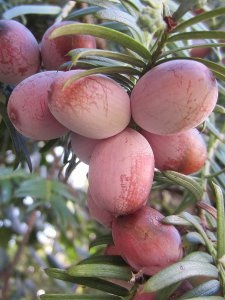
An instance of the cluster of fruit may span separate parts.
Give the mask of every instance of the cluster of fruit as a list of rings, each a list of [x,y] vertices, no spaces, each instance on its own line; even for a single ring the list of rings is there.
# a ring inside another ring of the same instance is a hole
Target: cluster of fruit
[[[182,256],[181,238],[175,226],[162,224],[163,215],[146,204],[148,200],[152,184],[155,167],[160,170],[174,170],[187,175],[197,171],[204,165],[207,155],[205,141],[195,127],[201,123],[208,117],[216,105],[218,94],[217,82],[212,73],[206,66],[193,60],[181,59],[171,60],[155,66],[138,80],[129,96],[125,89],[112,79],[103,75],[90,75],[74,81],[70,79],[83,70],[57,71],[60,65],[66,61],[66,53],[73,48],[95,48],[95,38],[88,36],[67,36],[55,39],[49,39],[50,33],[58,26],[64,25],[65,22],[55,25],[47,30],[39,46],[30,32],[22,25],[15,21],[1,20],[0,25],[0,81],[16,85],[8,101],[8,115],[17,130],[27,137],[38,140],[46,140],[60,137],[70,131],[72,149],[80,159],[89,165],[89,174],[88,205],[91,215],[102,224],[112,229],[113,241],[118,252],[135,271],[141,271],[148,275],[152,275],[167,266],[179,260]],[[135,129],[130,127],[131,119],[136,125]]]

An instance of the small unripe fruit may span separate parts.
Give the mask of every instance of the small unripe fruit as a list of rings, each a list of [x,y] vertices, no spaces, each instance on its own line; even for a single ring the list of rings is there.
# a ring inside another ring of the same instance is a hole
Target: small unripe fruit
[[[73,70],[72,71],[63,72],[63,73],[55,79],[51,87],[49,95],[48,104],[51,111],[57,120],[72,131],[84,136],[95,139],[103,139],[114,135],[122,131],[129,124],[130,118],[130,100],[126,91],[115,81],[103,75],[92,75],[73,81],[64,87],[65,83],[74,75],[83,71]]]
[[[217,82],[213,74],[204,64],[191,60],[184,60],[178,59],[160,64],[149,71],[142,77],[138,81],[131,94],[131,106],[133,119],[140,127],[150,132],[161,135],[166,135],[178,133],[195,127],[205,120],[210,114],[216,105],[218,94],[218,89]]]
[[[16,21],[12,20],[0,20],[0,81],[4,83],[11,84],[17,84],[27,77],[39,71],[40,67],[40,53],[38,44],[35,38],[31,32],[22,24]]]
[[[22,134],[27,137],[37,140],[47,140],[57,138],[67,133],[69,130],[56,120],[49,110],[47,103],[48,91],[54,79],[58,75],[56,71],[47,71],[45,72],[37,73],[25,79],[17,85],[10,96],[7,107],[8,115],[11,121],[17,130]]]
[[[171,225],[165,225],[160,222],[164,217],[160,212],[150,207],[146,206],[132,214],[116,218],[113,220],[112,229],[113,242],[120,252],[122,257],[129,263],[129,265],[137,271],[141,271],[148,275],[152,275],[181,259],[183,253],[182,248],[181,238],[176,228]]]
[[[152,183],[154,171],[154,159],[151,147],[146,139],[139,133],[131,128],[127,128],[122,132],[112,137],[100,142],[95,148],[92,154],[89,166],[89,186],[91,194],[95,202],[104,209],[116,216],[121,215],[128,214],[133,212],[145,205],[149,194]]]
[[[167,170],[171,170],[179,172],[187,175],[198,171],[202,168],[207,158],[207,147],[205,142],[203,138],[196,128],[194,128],[189,130],[176,134],[168,136],[158,135],[142,130],[140,132],[149,142],[152,148],[154,154],[155,160],[155,166],[161,171]]]
[[[113,218],[114,218],[112,214],[102,208],[94,201],[90,193],[90,191],[88,191],[87,196],[87,204],[90,216],[98,222],[104,226],[108,228],[111,228]]]
[[[50,27],[47,30],[44,34],[40,45],[42,60],[43,65],[45,69],[50,70],[57,70],[64,63],[72,59],[68,56],[67,57],[68,52],[73,49],[80,48],[96,48],[96,41],[94,37],[89,35],[67,35],[59,37],[52,39],[49,38],[51,34],[55,29],[65,25],[74,24],[77,22],[69,21],[65,21],[58,23],[54,24]]]
[[[89,164],[92,153],[95,147],[101,140],[102,139],[94,139],[88,138],[84,136],[77,134],[73,132],[71,135],[71,147],[76,156],[78,157],[80,161],[84,162],[85,164]]]

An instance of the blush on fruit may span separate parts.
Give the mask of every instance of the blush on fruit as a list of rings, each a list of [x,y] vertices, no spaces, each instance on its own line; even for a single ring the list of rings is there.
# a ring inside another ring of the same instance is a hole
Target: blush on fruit
[[[130,111],[130,100],[126,91],[115,81],[103,75],[91,75],[73,81],[65,86],[66,82],[74,75],[83,71],[73,70],[71,71],[63,72],[54,80],[49,93],[48,103],[50,110],[57,120],[72,131],[84,136],[95,139],[103,139],[114,135],[122,131],[129,124],[131,112]]]
[[[11,84],[17,84],[29,76],[38,72],[41,64],[39,47],[37,42],[31,31],[27,29],[24,25],[16,21],[12,20],[0,20],[0,81],[4,83]]]
[[[10,96],[7,107],[8,115],[11,121],[17,130],[22,134],[27,137],[37,140],[48,140],[57,138],[67,133],[69,130],[66,128],[54,118],[49,109],[47,104],[48,92],[50,86],[54,79],[59,74],[55,71],[47,71],[45,72],[37,73],[25,79],[17,85]]]
[[[142,128],[149,132],[161,135],[166,135],[178,133],[195,127],[205,120],[210,114],[216,105],[218,94],[218,87],[217,82],[211,70],[201,63],[193,60],[188,60],[176,59],[176,60],[165,62],[153,68],[140,78],[134,88],[131,94],[131,104],[132,116],[135,122]]]
[[[150,207],[146,206],[132,214],[119,217],[114,219],[112,225],[112,234],[114,243],[120,252],[122,257],[129,263],[129,265],[137,271],[141,271],[145,274],[152,275],[158,272],[164,268],[180,260],[183,254],[181,238],[179,233],[175,227],[171,225],[165,225],[160,222],[164,217],[160,212]]]
[[[187,175],[198,171],[202,168],[207,158],[207,147],[205,142],[203,138],[196,128],[194,128],[177,134],[166,136],[153,134],[144,130],[140,130],[140,133],[147,139],[151,146],[154,154],[155,160],[155,166],[161,171],[167,170],[171,170],[179,172]]]
[[[70,60],[70,57],[66,55],[70,50],[78,48],[96,48],[96,41],[94,37],[89,35],[69,35],[58,37],[54,39],[50,39],[49,37],[54,30],[62,26],[77,23],[72,21],[64,21],[59,23],[54,24],[50,27],[47,30],[44,34],[40,46],[42,61],[43,65],[46,70],[58,70],[62,64]]]
[[[116,216],[132,213],[146,204],[153,180],[154,168],[154,158],[152,150],[147,140],[139,133],[131,128],[127,128],[122,132],[112,137],[100,142],[95,148],[92,154],[89,166],[89,186],[91,194],[95,202],[104,209]]]

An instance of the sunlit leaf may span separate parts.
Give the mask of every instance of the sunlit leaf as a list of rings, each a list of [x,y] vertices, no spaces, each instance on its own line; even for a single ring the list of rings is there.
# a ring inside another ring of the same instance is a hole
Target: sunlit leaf
[[[119,265],[123,265],[121,266],[127,265],[125,261],[119,256],[115,255],[95,255],[93,256],[92,256],[79,262],[78,265],[85,264],[99,264],[97,263],[104,264],[102,263],[106,264]]]
[[[129,55],[113,51],[104,50],[98,49],[91,49],[79,48],[81,49],[76,49],[72,50],[67,54],[72,57],[72,59],[73,63],[80,59],[81,57],[96,56],[110,58],[116,60],[117,62],[119,61],[135,66],[142,68],[146,68],[146,64],[141,60],[131,55]]]
[[[172,35],[167,39],[167,43],[172,42],[174,42],[184,40],[204,39],[224,39],[225,37],[225,32],[223,31],[212,31],[208,30],[210,31],[197,31],[185,32]]]
[[[112,234],[111,233],[109,234],[99,236],[94,240],[90,243],[90,248],[95,247],[101,245],[108,245],[113,244]]]
[[[187,240],[191,243],[196,244],[205,245],[205,242],[201,235],[197,232],[188,232],[185,236]]]
[[[122,298],[118,296],[108,295],[89,295],[91,294],[85,295],[86,294],[80,295],[75,295],[57,294],[45,294],[40,296],[40,299],[47,300],[74,300],[72,299],[81,300],[122,300]]]
[[[225,254],[225,219],[224,200],[222,191],[220,187],[214,183],[212,183],[212,187],[213,186],[216,199],[217,215],[217,256],[218,260],[222,258]]]
[[[145,59],[150,59],[151,55],[147,48],[145,47],[134,39],[127,35],[118,31],[105,27],[97,25],[89,24],[71,24],[69,25],[65,25],[55,29],[50,36],[50,38],[54,38],[65,35],[78,34],[88,34],[101,38],[107,39],[117,43],[129,49],[138,54]]]
[[[164,269],[153,276],[147,281],[144,287],[144,292],[155,292],[182,280],[197,276],[203,276],[207,277],[218,278],[218,272],[217,268],[213,265],[204,262],[186,261],[181,261],[170,266]]]
[[[173,182],[182,186],[190,192],[195,196],[196,200],[200,200],[203,194],[202,186],[195,180],[189,176],[184,175],[174,171],[165,171],[161,173],[167,178]]]
[[[205,12],[202,13],[193,17],[194,18],[190,18],[187,20],[182,22],[175,27],[172,31],[173,32],[181,31],[188,27],[189,27],[197,23],[208,20],[212,18],[217,16],[224,15],[225,13],[225,7],[221,7]]]
[[[92,5],[98,6],[104,8],[114,7],[115,5],[119,4],[119,1],[115,0],[77,0],[77,2],[81,2],[86,3]]]
[[[94,277],[80,277],[72,276],[67,274],[67,271],[59,269],[53,268],[48,268],[50,269],[45,269],[46,274],[53,278],[65,281],[87,286],[95,289],[110,293],[115,295],[122,296],[127,296],[130,292],[125,288],[109,281]]]
[[[220,289],[220,282],[217,280],[211,280],[201,284],[187,292],[179,298],[179,300],[190,299],[200,296],[206,296],[215,295]],[[208,299],[208,296],[207,298],[204,299]]]
[[[187,255],[183,258],[183,261],[187,260],[200,262],[213,263],[214,261],[212,256],[206,252],[199,251],[195,251]]]
[[[2,15],[3,19],[12,19],[19,16],[29,14],[51,15],[57,15],[61,12],[61,8],[60,6],[52,5],[34,5],[30,4],[32,5],[21,5],[15,6],[11,8],[6,10]]]
[[[127,281],[131,280],[132,276],[132,272],[131,271],[128,267],[102,263],[103,264],[97,263],[98,264],[92,263],[94,264],[81,264],[73,266],[68,269],[68,274],[72,276],[87,277],[93,277],[112,278],[119,279]]]
[[[67,18],[68,19],[72,19],[81,17],[87,15],[91,14],[95,14],[98,11],[102,9],[101,7],[97,6],[90,6],[85,8],[79,9],[74,10],[76,11],[71,12]]]
[[[112,66],[110,67],[100,67],[92,69],[85,71],[83,71],[72,76],[71,77],[70,79],[66,81],[65,86],[69,85],[72,82],[79,79],[89,75],[98,74],[113,74],[111,75],[118,73],[135,75],[136,74],[140,74],[140,71],[136,69],[130,67],[118,66]]]
[[[118,9],[117,9],[110,8],[99,11],[97,14],[97,17],[104,19],[109,20],[116,22],[118,22],[127,26],[131,29],[131,31],[133,34],[134,38],[138,39],[140,41],[144,40],[142,39],[143,35],[140,29],[136,24],[137,20],[129,14]]]

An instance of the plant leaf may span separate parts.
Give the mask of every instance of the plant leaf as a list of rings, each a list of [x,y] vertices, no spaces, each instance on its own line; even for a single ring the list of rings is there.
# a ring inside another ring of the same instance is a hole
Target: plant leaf
[[[216,198],[217,216],[217,259],[220,260],[225,254],[225,218],[224,203],[223,194],[221,189],[217,184],[213,183],[212,184]]]
[[[201,185],[189,176],[184,175],[174,171],[165,171],[161,173],[165,176],[165,177],[169,179],[173,182],[182,186],[185,188],[195,196],[196,200],[200,200],[203,194],[203,191]]]
[[[92,288],[106,292],[116,295],[121,296],[127,296],[130,292],[125,288],[121,286],[105,280],[99,278],[93,277],[92,278],[86,277],[80,277],[72,276],[68,275],[66,271],[64,270],[59,269],[55,268],[48,268],[50,269],[45,269],[46,274],[51,277],[57,279],[78,284],[87,286],[91,288]]]
[[[180,300],[188,299],[192,298],[191,299],[197,296],[206,296],[215,295],[220,289],[220,282],[217,280],[211,280],[201,284],[189,291],[182,295],[179,299]],[[205,298],[208,299],[208,297]]]
[[[68,274],[72,276],[87,277],[99,277],[112,278],[119,279],[127,281],[131,280],[132,276],[132,274],[131,270],[127,267],[108,264],[109,265],[102,263],[96,263],[98,264],[92,263],[94,264],[82,264],[73,266],[68,269]]]
[[[128,26],[133,34],[134,38],[140,40],[138,41],[143,41],[143,35],[140,29],[136,24],[136,20],[137,21],[134,17],[129,14],[118,9],[110,8],[102,10],[98,12],[97,13],[97,17],[108,20],[121,23],[122,24]]]
[[[197,276],[203,276],[215,278],[218,278],[218,270],[214,265],[203,262],[187,261],[181,261],[170,266],[164,269],[153,276],[147,281],[144,287],[144,292],[155,292],[182,280]]]
[[[6,10],[2,15],[3,19],[12,19],[19,16],[28,14],[32,14],[51,15],[57,15],[61,12],[61,8],[60,6],[52,5],[19,5],[14,7]]]
[[[95,14],[98,11],[102,9],[101,7],[97,6],[90,6],[85,8],[79,9],[74,10],[76,11],[71,12],[67,18],[68,19],[72,19],[80,17],[91,14]]]
[[[175,32],[180,31],[195,24],[212,18],[217,16],[224,15],[225,13],[225,7],[221,7],[205,12],[202,13],[181,23],[175,27],[172,31],[172,33]]]
[[[98,6],[104,8],[114,7],[116,5],[120,4],[119,1],[113,0],[77,0],[77,2],[81,2],[86,3],[92,5]]]
[[[151,58],[151,54],[146,47],[145,47],[134,39],[127,35],[118,31],[105,27],[97,25],[89,24],[72,24],[68,25],[65,25],[55,29],[52,33],[49,38],[51,39],[61,36],[65,35],[78,34],[88,34],[101,38],[108,39],[117,43],[118,44],[122,45],[122,46],[131,50],[139,55],[145,59],[149,60]]]
[[[98,237],[90,243],[90,248],[95,247],[101,245],[108,245],[113,244],[112,234],[111,233],[109,234],[102,235]]]
[[[167,39],[167,43],[179,41],[183,40],[204,39],[224,39],[225,37],[225,32],[223,31],[193,31],[189,32],[185,32],[172,35]]]
[[[85,295],[75,295],[57,294],[45,294],[40,296],[40,299],[47,300],[74,300],[72,299],[81,300],[122,300],[122,298],[118,296],[110,295],[100,295],[102,294],[96,295],[89,295],[91,294]]]
[[[129,55],[113,51],[102,50],[100,49],[96,49],[78,48],[80,49],[75,49],[70,51],[68,54],[68,55],[72,57],[72,61],[73,63],[80,59],[81,57],[96,56],[104,57],[116,60],[117,62],[120,61],[129,64],[133,66],[136,66],[141,68],[145,68],[146,66],[146,64],[141,60],[131,55]]]
[[[205,252],[199,251],[195,251],[187,255],[183,258],[183,261],[194,261],[201,262],[212,263],[214,262],[213,257],[209,254]]]

